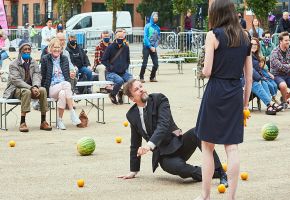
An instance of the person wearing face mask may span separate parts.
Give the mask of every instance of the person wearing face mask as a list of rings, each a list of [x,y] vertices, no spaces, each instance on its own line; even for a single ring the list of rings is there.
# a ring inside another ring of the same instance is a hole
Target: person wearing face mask
[[[26,115],[30,110],[30,104],[32,99],[38,99],[40,102],[41,120],[40,129],[48,131],[52,130],[51,126],[46,122],[46,113],[48,110],[47,97],[47,93],[45,88],[41,87],[41,75],[39,67],[37,63],[31,56],[31,44],[24,41],[19,45],[19,53],[18,57],[10,64],[9,69],[9,76],[7,86],[2,97],[7,98],[16,98],[21,100],[21,118],[19,130],[21,132],[28,132],[29,130],[26,124]]]
[[[53,98],[58,100],[58,113],[59,115],[57,119],[57,128],[62,129],[60,130],[65,130],[66,128],[63,122],[63,118],[64,110],[67,104],[70,111],[70,115],[71,119],[73,125],[77,125],[81,123],[80,119],[77,116],[73,107],[73,103],[71,86],[70,81],[70,71],[69,64],[67,56],[62,54],[62,48],[60,40],[55,38],[50,41],[49,46],[49,53],[42,58],[41,63],[41,72],[42,78],[41,85],[46,88],[49,97]]]
[[[69,37],[68,43],[66,49],[69,53],[72,64],[76,67],[77,67],[78,71],[81,75],[81,77],[86,77],[87,82],[92,80],[92,71],[90,67],[90,62],[85,52],[81,46],[77,44],[76,35],[72,34]]]
[[[55,29],[53,28],[52,27],[52,21],[49,17],[46,21],[46,23],[47,27],[46,25],[43,29],[42,27],[41,34],[42,39],[41,44],[41,51],[43,51],[43,50],[47,45],[48,47],[48,44],[53,37],[55,37],[56,33]]]
[[[94,66],[93,71],[98,71],[99,77],[99,81],[104,81],[106,80],[105,75],[105,71],[106,67],[101,63],[101,59],[103,56],[105,51],[110,44],[111,44],[109,31],[105,30],[106,31],[103,31],[101,35],[101,39],[102,39],[96,47],[95,49],[95,53]],[[100,88],[100,91],[105,93],[112,88],[109,86],[104,87],[106,88]]]
[[[142,66],[140,72],[140,80],[143,84],[145,82],[144,77],[148,61],[149,54],[152,60],[153,64],[153,65],[150,77],[150,82],[157,82],[156,77],[156,72],[158,68],[158,57],[156,49],[159,43],[160,39],[160,29],[158,25],[157,26],[158,18],[158,14],[157,12],[153,12],[150,19],[150,22],[145,25],[144,30],[143,51],[142,50],[143,56],[143,61]]]
[[[120,90],[123,84],[132,78],[131,74],[127,72],[130,62],[130,57],[129,48],[128,46],[124,44],[124,34],[122,29],[117,29],[116,32],[115,36],[115,40],[112,44],[108,46],[102,58],[101,59],[102,64],[106,67],[106,80],[114,82],[114,86],[112,91],[110,92],[109,96],[113,104],[123,104],[123,92],[121,91]],[[117,98],[117,94],[118,96],[118,101]]]
[[[269,66],[270,66],[270,55],[272,51],[275,47],[276,46],[272,43],[271,38],[271,33],[269,31],[265,31],[262,36],[263,39],[260,41],[261,51],[262,55],[265,57],[266,61],[266,65]]]

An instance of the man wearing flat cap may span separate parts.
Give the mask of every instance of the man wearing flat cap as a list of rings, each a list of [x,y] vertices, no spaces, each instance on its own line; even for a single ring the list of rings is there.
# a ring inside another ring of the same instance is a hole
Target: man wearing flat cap
[[[7,86],[2,97],[7,98],[15,98],[21,100],[21,120],[19,130],[21,132],[28,132],[29,130],[27,126],[25,121],[26,113],[30,112],[30,107],[31,99],[38,99],[40,102],[41,120],[40,129],[43,130],[49,131],[52,129],[46,121],[46,113],[48,110],[47,97],[46,88],[40,87],[41,83],[41,74],[40,69],[38,65],[35,60],[31,58],[31,45],[22,40],[19,45],[19,53],[18,57],[10,64],[9,69],[9,74]]]

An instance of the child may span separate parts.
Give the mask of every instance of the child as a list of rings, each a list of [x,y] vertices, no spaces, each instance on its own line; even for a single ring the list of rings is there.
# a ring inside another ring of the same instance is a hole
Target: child
[[[279,103],[276,98],[275,98],[277,94],[277,90],[278,90],[276,82],[274,80],[274,75],[270,73],[267,69],[268,68],[265,62],[266,61],[264,57],[261,57],[259,62],[259,66],[260,65],[263,78],[262,81],[263,82],[267,83],[269,89],[271,94],[272,98],[273,101],[279,104]]]

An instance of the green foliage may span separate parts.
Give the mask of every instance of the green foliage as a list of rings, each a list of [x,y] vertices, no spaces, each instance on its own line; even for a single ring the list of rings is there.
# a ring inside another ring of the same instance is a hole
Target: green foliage
[[[154,11],[158,12],[159,18],[158,23],[160,26],[164,26],[165,24],[165,22],[172,22],[173,14],[173,10],[172,3],[168,3],[168,0],[161,0],[157,1],[153,0],[142,0],[141,3],[139,3],[136,10],[141,16],[143,20],[146,16],[151,16],[151,13]]]
[[[248,4],[248,9],[252,10],[255,14],[258,20],[261,22],[262,26],[262,27],[267,28],[267,17],[269,12],[273,11],[277,2],[277,0],[263,0],[265,1],[257,0],[246,0],[247,6]]]
[[[72,8],[83,4],[84,2],[84,0],[57,0],[57,5],[58,13],[60,13],[62,17],[61,21],[63,22],[61,23],[65,23],[68,15]]]
[[[126,0],[105,0],[105,4],[107,8],[108,11],[115,11],[122,10],[123,7],[126,2]]]

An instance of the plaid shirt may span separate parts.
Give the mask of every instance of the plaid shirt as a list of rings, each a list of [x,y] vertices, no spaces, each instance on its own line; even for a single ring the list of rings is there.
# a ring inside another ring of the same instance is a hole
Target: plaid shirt
[[[100,65],[101,63],[101,59],[107,47],[107,46],[105,46],[103,41],[102,41],[96,46],[95,53],[94,66],[96,69],[97,65]],[[108,47],[111,43],[112,42],[109,42]]]
[[[270,60],[271,72],[275,77],[275,75],[282,76],[290,76],[290,48],[287,49],[285,56],[283,56],[282,51],[280,48],[280,46],[278,46],[272,51]]]

